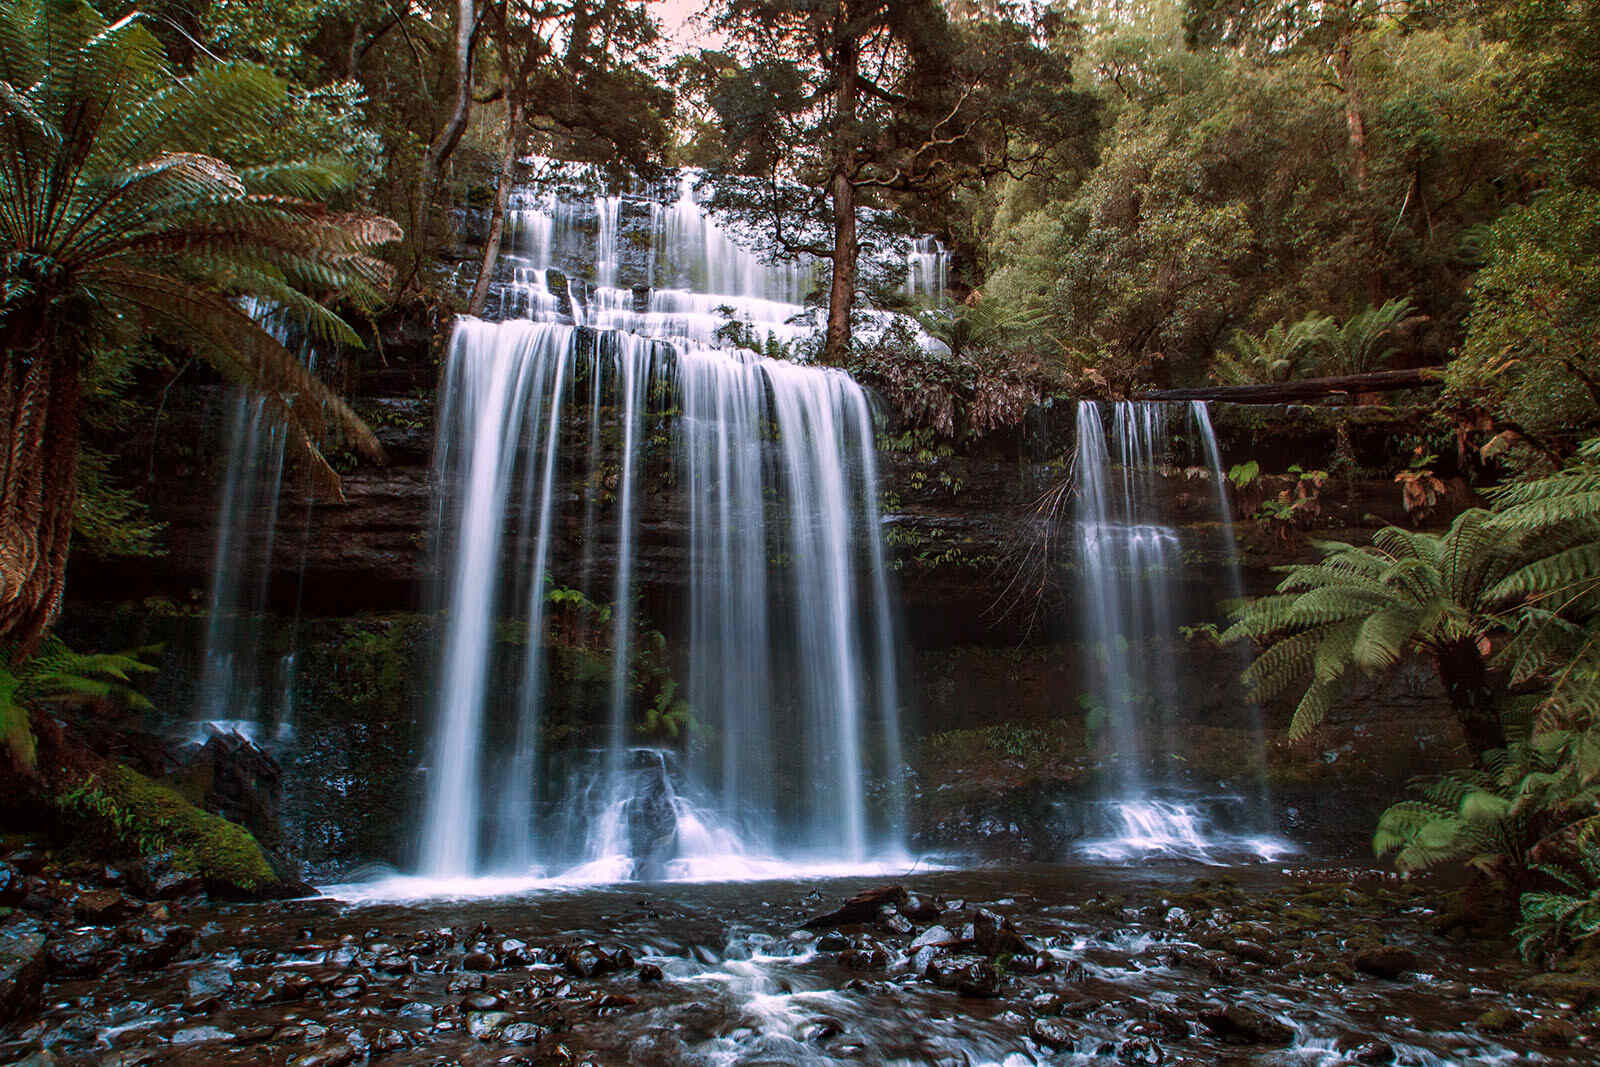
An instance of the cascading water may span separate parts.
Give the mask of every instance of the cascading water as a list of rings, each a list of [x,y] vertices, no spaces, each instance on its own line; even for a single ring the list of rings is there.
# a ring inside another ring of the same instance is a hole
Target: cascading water
[[[274,657],[268,650],[267,627],[268,593],[279,517],[286,435],[262,397],[240,387],[230,393],[225,467],[217,504],[216,538],[207,604],[205,642],[190,732],[191,741],[203,744],[213,732],[232,732],[258,742],[267,740],[263,731],[272,727],[281,740],[292,732],[292,693],[295,676],[295,649]],[[286,320],[267,306],[252,303],[247,310],[283,344],[292,344]],[[307,346],[302,355],[314,368],[315,352]]]
[[[916,238],[907,257],[906,297],[914,302],[924,302],[936,307],[944,303],[948,284],[949,260],[948,252],[938,240],[928,236]]]
[[[501,309],[524,318],[458,322],[444,374],[435,462],[440,631],[435,736],[428,766],[420,871],[429,878],[567,871],[566,878],[701,877],[773,872],[780,860],[850,864],[898,854],[900,752],[895,642],[878,508],[872,417],[866,395],[847,375],[721,347],[732,309],[746,341],[799,336],[815,327],[815,314],[798,303],[810,272],[803,267],[767,268],[710,223],[686,183],[672,204],[634,197],[593,198],[592,219],[558,196],[520,200],[502,270]],[[636,745],[641,512],[680,507],[686,524],[684,696],[695,721],[685,756]],[[602,706],[591,708],[596,748],[545,751],[542,740],[553,685],[548,661],[547,578],[555,577],[610,600],[609,623],[587,634],[611,659]],[[583,300],[572,231],[596,235],[588,267],[597,283]]]
[[[1100,733],[1111,765],[1105,777],[1102,836],[1091,837],[1084,850],[1114,860],[1156,851],[1203,857],[1214,848],[1268,855],[1284,851],[1282,844],[1258,835],[1221,833],[1214,815],[1228,805],[1171,799],[1186,786],[1174,763],[1184,752],[1177,712],[1181,705],[1177,676],[1179,620],[1184,617],[1180,586],[1183,547],[1178,532],[1165,519],[1162,468],[1173,448],[1173,417],[1186,413],[1200,442],[1215,495],[1223,565],[1222,585],[1231,600],[1243,594],[1220,453],[1204,403],[1179,408],[1153,403],[1119,402],[1112,408],[1109,434],[1099,405],[1085,400],[1077,408],[1077,451],[1073,474],[1081,633],[1088,664],[1091,733]],[[1245,812],[1228,814],[1241,830],[1258,831],[1266,809],[1263,790],[1250,798],[1232,798]],[[1254,731],[1259,745],[1263,736],[1258,709]]]

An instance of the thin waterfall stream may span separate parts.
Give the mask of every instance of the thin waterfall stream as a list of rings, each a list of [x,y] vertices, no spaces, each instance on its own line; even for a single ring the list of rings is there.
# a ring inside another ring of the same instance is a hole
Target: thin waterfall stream
[[[1107,735],[1099,827],[1078,848],[1101,859],[1123,860],[1153,853],[1172,853],[1205,860],[1213,854],[1250,854],[1270,858],[1292,850],[1268,832],[1271,821],[1264,782],[1243,796],[1196,795],[1178,769],[1184,750],[1181,715],[1185,706],[1177,675],[1184,545],[1164,506],[1163,479],[1177,441],[1176,420],[1185,419],[1198,442],[1213,494],[1222,586],[1232,601],[1241,598],[1243,589],[1224,470],[1206,406],[1123,401],[1112,405],[1109,431],[1099,403],[1081,400],[1077,407],[1077,450],[1072,472],[1080,613],[1078,623],[1089,665],[1092,722]],[[1259,709],[1252,709],[1256,747],[1266,744]]]

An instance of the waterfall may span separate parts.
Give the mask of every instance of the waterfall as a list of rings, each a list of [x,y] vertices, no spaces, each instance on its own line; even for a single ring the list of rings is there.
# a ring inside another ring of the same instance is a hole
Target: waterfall
[[[216,531],[207,601],[205,637],[189,736],[202,745],[214,730],[236,732],[254,741],[262,741],[275,718],[278,735],[286,739],[292,732],[295,651],[293,647],[274,659],[267,646],[270,581],[275,548],[286,450],[285,430],[272,414],[265,398],[239,386],[229,393],[224,472],[217,499]],[[245,310],[283,345],[293,344],[287,321],[270,306],[252,301]],[[314,369],[316,353],[307,345],[301,355]],[[299,556],[302,572],[306,542],[302,539]]]
[[[924,235],[914,240],[906,258],[907,274],[905,289],[906,297],[913,302],[922,302],[936,307],[945,303],[948,280],[948,252],[937,239]]]
[[[772,359],[727,344],[730,316],[747,344],[796,338],[816,329],[816,314],[799,303],[810,268],[765,266],[707,218],[686,180],[671,203],[632,196],[519,196],[497,286],[503,321],[459,320],[443,370],[435,460],[435,603],[439,616],[433,739],[427,761],[419,871],[431,878],[533,872],[581,880],[730,875],[789,862],[855,863],[898,853],[902,816],[896,639],[879,512],[873,417],[866,393],[843,372]],[[560,745],[544,743],[560,681],[551,675],[550,589],[569,585],[609,604],[609,620],[580,634],[588,653],[610,657],[601,691],[585,690],[584,723],[565,723]],[[674,633],[671,663],[682,690],[656,695],[658,716],[685,700],[690,721],[662,748],[640,741],[641,670],[667,653],[637,640],[643,625]],[[679,515],[682,541],[664,547],[653,525]],[[662,610],[663,551],[681,559]],[[586,259],[574,235],[594,235]]]
[[[1100,405],[1084,400],[1077,407],[1077,450],[1072,473],[1078,576],[1079,624],[1090,687],[1086,700],[1090,731],[1110,760],[1102,791],[1112,811],[1107,820],[1110,837],[1088,841],[1086,851],[1104,858],[1122,858],[1154,850],[1197,855],[1223,839],[1208,830],[1212,821],[1191,802],[1155,798],[1193,788],[1179,771],[1184,750],[1178,713],[1183,701],[1177,679],[1179,622],[1187,616],[1182,592],[1183,544],[1170,518],[1164,471],[1176,446],[1174,419],[1185,415],[1203,454],[1211,484],[1222,559],[1214,601],[1240,598],[1243,588],[1220,454],[1204,403],[1181,407],[1122,401],[1112,406],[1109,431]],[[1265,809],[1265,791],[1237,800],[1245,814],[1232,816],[1234,823],[1258,828]],[[1281,844],[1256,837],[1226,839],[1259,854],[1282,851]],[[1254,720],[1255,744],[1265,744],[1258,708]]]

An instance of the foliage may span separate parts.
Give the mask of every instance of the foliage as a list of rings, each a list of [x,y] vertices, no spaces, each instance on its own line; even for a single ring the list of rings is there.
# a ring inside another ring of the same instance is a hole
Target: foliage
[[[188,346],[228,375],[259,390],[324,488],[337,496],[338,479],[317,446],[344,438],[374,457],[382,454],[368,427],[237,303],[246,294],[268,300],[303,320],[314,335],[356,343],[355,334],[323,302],[334,296],[372,302],[388,274],[371,249],[400,235],[392,222],[366,214],[330,212],[319,200],[345,181],[337,167],[251,154],[285,95],[284,85],[262,68],[242,63],[210,63],[175,77],[160,43],[135,13],[110,23],[84,0],[21,0],[0,10],[0,260],[5,264],[0,296],[0,420],[13,443],[0,492],[0,526],[13,549],[0,565],[0,631],[29,651],[59,610],[76,486],[81,395],[93,381],[96,359],[152,332]]]
[[[857,344],[845,366],[856,379],[880,391],[895,410],[916,427],[925,427],[948,439],[980,437],[1001,426],[1013,425],[1047,391],[1048,377],[996,341],[996,335],[1017,326],[997,323],[983,308],[961,309],[942,317],[926,316],[924,323],[948,340],[944,350],[929,347],[904,319],[896,321],[871,344]]]
[[[1514,933],[1521,953],[1531,959],[1567,946],[1578,947],[1600,934],[1600,823],[1588,821],[1557,860],[1535,865],[1533,870],[1556,884],[1554,888],[1524,893],[1520,901],[1521,921]]]
[[[1438,457],[1434,455],[1423,455],[1422,446],[1418,446],[1414,456],[1407,469],[1396,474],[1394,481],[1401,486],[1403,508],[1415,525],[1426,519],[1442,499],[1445,492],[1445,484],[1434,473],[1432,468]]]
[[[67,820],[78,823],[81,831],[101,836],[139,855],[169,855],[176,867],[211,881],[253,892],[279,880],[258,844],[246,829],[194,806],[169,787],[153,781],[122,765],[109,765],[84,777],[55,797],[55,804]]]
[[[1391,806],[1382,816],[1372,844],[1379,857],[1393,854],[1400,870],[1418,870],[1456,862],[1465,863],[1515,893],[1535,883],[1540,857],[1551,854],[1600,817],[1600,732],[1581,733],[1549,732],[1485,755],[1483,769],[1460,770],[1413,786],[1420,798]]]
[[[1281,540],[1287,541],[1293,529],[1311,524],[1321,512],[1320,493],[1328,478],[1327,472],[1322,470],[1307,470],[1292,464],[1287,473],[1293,480],[1291,486],[1282,490],[1274,497],[1262,500],[1255,516],[1258,521]]]
[[[30,710],[116,699],[135,709],[150,710],[149,701],[132,685],[135,675],[152,672],[156,669],[139,658],[149,650],[127,653],[77,653],[54,637],[46,639],[35,654],[19,660],[7,649],[0,648],[0,744],[5,744],[17,764],[31,773],[35,768],[35,741],[29,718]]]
[[[1331,335],[1338,331],[1333,317],[1312,314],[1291,324],[1276,323],[1259,337],[1242,330],[1234,331],[1231,349],[1218,350],[1212,372],[1223,384],[1246,384],[1280,382],[1299,376],[1304,362],[1316,358],[1317,352],[1328,344]]]
[[[1381,674],[1415,651],[1433,660],[1473,750],[1479,753],[1502,747],[1504,734],[1489,673],[1491,637],[1512,637],[1493,658],[1519,682],[1542,670],[1551,632],[1563,632],[1588,605],[1578,598],[1548,605],[1553,592],[1600,580],[1600,549],[1587,522],[1523,530],[1496,524],[1489,512],[1475,509],[1461,513],[1443,536],[1389,527],[1376,533],[1370,546],[1322,542],[1320,562],[1288,567],[1275,595],[1254,600],[1237,610],[1226,640],[1253,638],[1265,648],[1244,676],[1256,699],[1264,700],[1305,685],[1290,728],[1290,738],[1303,738],[1321,721],[1352,672]],[[1544,626],[1518,630],[1515,612],[1543,612]],[[1547,606],[1534,609],[1529,600],[1544,597]]]

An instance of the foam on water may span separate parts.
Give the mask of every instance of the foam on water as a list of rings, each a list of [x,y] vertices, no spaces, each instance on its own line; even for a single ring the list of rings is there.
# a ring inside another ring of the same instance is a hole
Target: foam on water
[[[1114,825],[1110,833],[1084,840],[1077,848],[1081,854],[1099,860],[1118,863],[1160,857],[1177,857],[1218,865],[1250,858],[1269,863],[1296,851],[1292,844],[1268,835],[1231,833],[1214,828],[1201,806],[1190,803],[1139,798],[1107,804]]]

